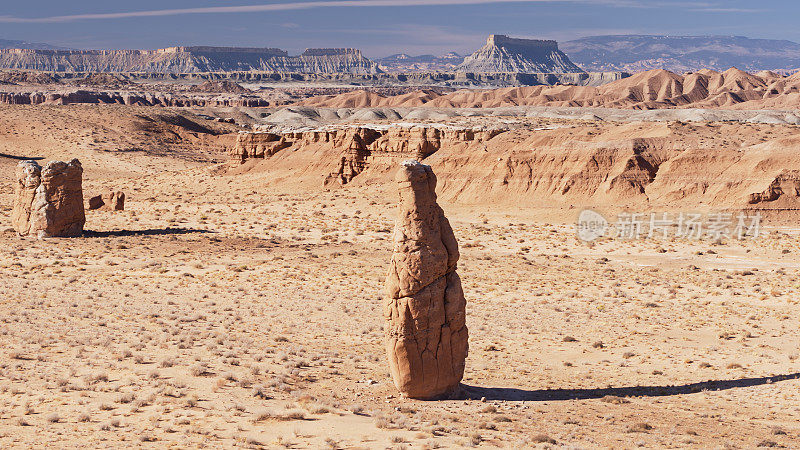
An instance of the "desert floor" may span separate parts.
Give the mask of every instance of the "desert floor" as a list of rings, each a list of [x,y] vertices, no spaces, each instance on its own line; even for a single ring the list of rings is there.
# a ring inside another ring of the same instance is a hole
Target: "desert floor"
[[[670,240],[602,241],[590,247],[576,239],[572,223],[543,223],[529,212],[443,204],[462,248],[459,270],[467,297],[470,349],[463,391],[459,399],[424,402],[399,398],[389,376],[383,348],[382,285],[391,250],[394,194],[391,189],[350,188],[309,192],[259,188],[268,175],[226,176],[210,170],[223,159],[211,145],[168,151],[104,151],[142,141],[155,148],[173,149],[158,130],[132,132],[119,109],[2,107],[0,111],[0,299],[0,447],[165,447],[408,448],[568,446],[581,447],[734,447],[800,446],[800,281],[800,238],[796,229],[771,227],[757,240],[723,242]],[[19,158],[36,155],[48,159],[78,157],[85,163],[84,190],[87,197],[110,187],[128,194],[125,212],[88,211],[85,238],[40,240],[18,237],[10,225],[13,169]]]

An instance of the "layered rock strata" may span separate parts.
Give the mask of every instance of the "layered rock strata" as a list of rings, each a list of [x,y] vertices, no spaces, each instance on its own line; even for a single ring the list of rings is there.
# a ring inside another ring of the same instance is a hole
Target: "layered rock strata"
[[[290,56],[283,50],[271,48],[200,47],[172,47],[158,50],[58,50],[0,49],[0,68],[57,72],[103,72],[183,73],[243,71],[372,74],[380,72],[378,64],[366,58],[357,49],[310,49],[298,56]]]
[[[441,128],[420,125],[411,127],[394,126],[381,129],[363,127],[282,133],[240,133],[236,144],[229,152],[229,163],[234,166],[244,163],[252,159],[266,159],[285,149],[300,149],[322,144],[331,152],[335,154],[336,161],[335,168],[324,178],[324,184],[338,183],[343,185],[348,183],[370,166],[390,167],[403,159],[425,159],[445,146],[455,146],[464,144],[485,142],[502,133],[504,129],[460,128],[449,127]]]
[[[490,73],[584,73],[582,69],[570,61],[566,54],[560,51],[556,41],[546,40],[514,39],[503,35],[491,35],[487,40],[486,45],[465,59],[455,70],[459,72]]]

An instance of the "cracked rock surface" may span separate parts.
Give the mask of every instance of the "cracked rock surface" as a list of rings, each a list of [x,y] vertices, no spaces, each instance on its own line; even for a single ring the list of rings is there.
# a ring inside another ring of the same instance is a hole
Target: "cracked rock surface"
[[[465,300],[460,280],[456,270],[459,253],[453,230],[436,200],[436,178],[431,168],[416,161],[404,161],[396,176],[400,195],[399,214],[395,228],[393,253],[386,281],[385,326],[387,354],[395,386],[403,394],[411,398],[431,399],[443,396],[454,390],[462,380],[468,348],[468,333],[465,321]]]
[[[17,165],[14,208],[12,214],[12,222],[17,233],[22,236],[55,237],[73,237],[82,235],[85,219],[82,189],[82,178],[83,170],[80,162],[76,158],[68,162],[53,161],[42,167],[35,161],[22,161]]]

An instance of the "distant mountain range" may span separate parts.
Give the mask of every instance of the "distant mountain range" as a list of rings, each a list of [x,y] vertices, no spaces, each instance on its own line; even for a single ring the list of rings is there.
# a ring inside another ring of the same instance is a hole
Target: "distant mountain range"
[[[782,73],[794,73],[800,66],[800,44],[786,40],[752,39],[740,36],[668,36],[646,35],[609,35],[583,38],[559,43],[558,47],[574,63],[589,72],[613,72],[618,71],[634,73],[655,69],[663,69],[678,73],[710,69],[721,71],[734,67],[751,72],[770,70]],[[413,56],[398,54],[376,60],[387,72],[447,72],[468,70],[468,67],[459,67],[464,61],[464,57],[452,52],[440,57],[429,55]],[[513,59],[490,48],[482,58],[496,58],[498,67],[513,63]]]
[[[706,69],[721,71],[734,67],[751,72],[770,70],[781,72],[793,72],[800,67],[800,44],[785,40],[752,39],[740,36],[667,36],[645,35],[611,35],[584,38],[560,43],[560,48],[577,64],[587,71],[622,71],[634,73],[654,69],[663,69],[678,73]]]
[[[278,49],[250,49],[211,47],[180,47],[162,50],[83,51],[62,52],[69,49],[44,43],[0,39],[0,68],[54,71],[117,71],[182,72],[248,70],[288,72],[355,73],[374,74],[382,71],[395,73],[464,72],[486,73],[493,72],[537,73],[542,72],[625,72],[634,73],[655,69],[663,69],[678,73],[709,69],[721,71],[734,67],[750,72],[769,70],[781,73],[791,73],[800,69],[800,44],[786,40],[752,39],[740,36],[691,36],[615,35],[588,37],[560,43],[509,38],[500,35],[490,37],[487,45],[466,57],[454,52],[438,56],[428,54],[416,56],[400,53],[371,61],[352,49],[330,49],[312,50],[294,58],[285,53],[264,55],[264,51]],[[42,54],[18,54],[2,49],[28,49]]]
[[[391,72],[449,72],[454,70],[454,68],[463,62],[465,57],[453,51],[441,56],[437,56],[429,54],[416,56],[412,56],[404,53],[396,54],[374,60],[386,71]]]
[[[66,48],[43,43],[34,43],[25,41],[17,40],[10,40],[0,39],[0,49],[9,49],[16,48],[23,49],[46,50],[66,50]]]

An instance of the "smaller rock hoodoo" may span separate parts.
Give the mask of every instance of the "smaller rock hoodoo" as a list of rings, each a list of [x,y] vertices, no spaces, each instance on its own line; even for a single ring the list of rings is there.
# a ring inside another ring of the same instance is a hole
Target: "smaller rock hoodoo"
[[[121,191],[108,191],[104,193],[90,198],[88,202],[88,210],[96,210],[101,209],[113,211],[123,211],[125,203],[125,194]]]

